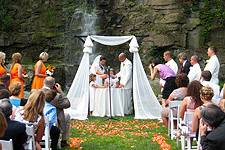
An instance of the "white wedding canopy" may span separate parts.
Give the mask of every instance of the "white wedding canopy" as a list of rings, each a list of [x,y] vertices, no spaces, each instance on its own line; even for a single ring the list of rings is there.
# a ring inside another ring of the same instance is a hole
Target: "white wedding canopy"
[[[70,115],[72,120],[73,119],[83,120],[87,119],[88,111],[89,89],[89,54],[92,53],[92,49],[93,45],[92,40],[102,44],[110,46],[119,45],[125,43],[131,39],[129,51],[133,54],[133,96],[135,115],[135,119],[160,119],[161,108],[162,109],[150,85],[145,72],[139,55],[138,50],[139,45],[138,44],[135,36],[100,36],[92,35],[87,37],[85,42],[83,51],[84,53],[80,64],[72,84],[70,88],[67,96],[71,103],[71,107],[67,111]]]

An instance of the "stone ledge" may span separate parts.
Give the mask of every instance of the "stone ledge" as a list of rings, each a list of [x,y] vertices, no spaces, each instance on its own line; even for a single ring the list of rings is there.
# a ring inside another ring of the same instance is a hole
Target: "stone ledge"
[[[162,6],[176,4],[175,0],[149,0],[148,4],[150,5],[154,5],[153,6],[155,5],[158,6]]]

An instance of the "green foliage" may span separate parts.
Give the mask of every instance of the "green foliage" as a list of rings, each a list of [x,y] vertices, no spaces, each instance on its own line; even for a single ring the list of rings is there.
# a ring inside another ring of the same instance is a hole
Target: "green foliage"
[[[0,0],[0,22],[1,28],[0,30],[5,31],[6,31],[10,30],[13,20],[12,16],[9,14],[9,10],[10,0]]]
[[[224,8],[225,10],[225,4],[224,0],[204,0],[204,4],[203,8],[200,9],[200,16],[201,24],[203,27],[202,33],[202,37],[203,37],[205,41],[205,39],[212,30],[218,28],[224,28],[225,22],[225,13]]]
[[[57,18],[57,14],[56,10],[52,7],[47,7],[49,8],[45,8],[41,14],[40,16],[41,22],[41,24],[42,22],[44,26],[48,28],[55,27],[58,25],[59,19]]]

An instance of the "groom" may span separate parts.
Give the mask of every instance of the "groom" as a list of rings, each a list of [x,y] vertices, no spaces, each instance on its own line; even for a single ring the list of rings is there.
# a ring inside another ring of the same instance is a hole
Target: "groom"
[[[119,88],[123,88],[125,92],[124,111],[125,114],[130,114],[132,111],[131,95],[132,87],[132,65],[131,61],[126,58],[126,54],[124,53],[120,53],[118,57],[118,58],[121,63],[120,68],[120,72],[115,76],[120,77],[120,81]]]

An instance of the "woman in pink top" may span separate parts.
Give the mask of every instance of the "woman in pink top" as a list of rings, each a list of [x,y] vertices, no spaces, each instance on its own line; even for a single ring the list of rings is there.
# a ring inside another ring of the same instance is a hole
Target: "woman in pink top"
[[[176,77],[176,75],[172,69],[166,65],[164,64],[160,64],[160,61],[158,59],[154,59],[156,60],[153,60],[151,64],[150,63],[149,67],[151,74],[151,80],[154,80],[156,75],[159,74],[160,78],[166,81],[162,92],[162,97],[165,101],[166,98],[167,100],[170,94],[171,94],[173,90],[177,88],[175,81]]]
[[[202,100],[201,102],[200,94],[200,90],[202,87],[201,83],[199,81],[195,80],[190,83],[189,83],[187,91],[187,95],[183,100],[180,107],[180,117],[183,119],[185,111],[190,111],[194,112],[195,109],[203,104]]]

